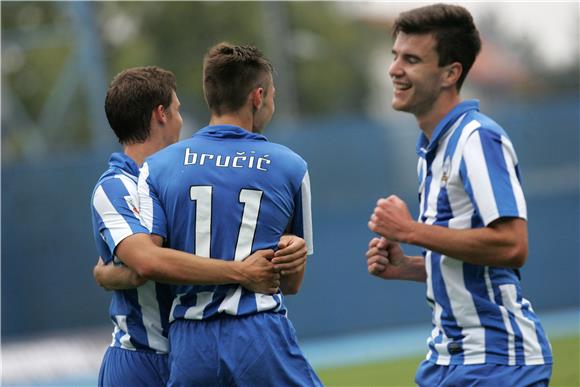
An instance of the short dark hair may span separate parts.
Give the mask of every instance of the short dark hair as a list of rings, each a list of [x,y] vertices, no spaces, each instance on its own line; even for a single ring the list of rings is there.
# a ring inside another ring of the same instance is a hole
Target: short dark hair
[[[175,75],[171,72],[155,66],[137,67],[124,70],[115,76],[108,89],[105,101],[105,110],[108,121],[121,144],[143,143],[150,136],[150,123],[152,111],[161,104],[166,110],[171,105],[173,93],[176,89],[176,82]]]
[[[204,57],[203,74],[203,85],[205,100],[210,110],[217,115],[238,111],[245,103],[249,93],[258,86],[265,87],[265,75],[273,73],[273,67],[258,48],[250,45],[234,45],[227,42],[221,42],[210,49]]]
[[[444,66],[456,62],[462,63],[463,71],[457,83],[457,89],[460,89],[481,48],[481,40],[471,14],[463,7],[455,5],[441,4],[435,4],[414,9],[401,13],[395,21],[393,28],[393,35],[394,39],[401,32],[408,34],[432,34],[436,41],[436,49],[439,59],[438,66]]]

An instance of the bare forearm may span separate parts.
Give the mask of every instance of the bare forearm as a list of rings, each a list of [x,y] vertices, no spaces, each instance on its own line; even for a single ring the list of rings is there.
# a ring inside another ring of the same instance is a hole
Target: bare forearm
[[[241,262],[227,261],[217,259],[205,258],[194,256],[175,250],[160,248],[153,253],[156,257],[155,262],[151,264],[145,277],[156,281],[177,284],[216,285],[235,283],[240,283],[245,280],[240,267]]]
[[[421,282],[425,282],[427,277],[423,256],[404,256],[399,265],[389,264],[383,268],[370,268],[369,272],[374,275],[383,279],[390,280],[403,280]]]
[[[427,277],[424,258],[421,256],[407,256],[405,264],[400,266],[395,269],[398,270],[398,279],[405,280],[420,282],[425,282]]]
[[[137,272],[141,276],[151,280],[176,284],[216,285],[220,284],[239,283],[245,280],[240,267],[241,263],[200,257],[176,250],[158,247],[144,234],[130,236],[117,247],[117,256],[128,266]]]
[[[527,253],[527,228],[524,221],[519,218],[517,227],[487,227],[472,229],[457,230],[439,226],[416,223],[408,237],[404,242],[422,247],[472,264],[502,267],[520,267],[524,263]]]

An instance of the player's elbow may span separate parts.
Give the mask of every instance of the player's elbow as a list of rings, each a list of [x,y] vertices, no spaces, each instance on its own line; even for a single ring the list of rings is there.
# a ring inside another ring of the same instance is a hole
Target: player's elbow
[[[148,280],[155,276],[157,263],[156,249],[159,248],[153,243],[152,243],[148,235],[144,238],[139,238],[140,234],[132,236],[121,242],[116,251],[116,256],[141,277]]]
[[[148,280],[154,279],[157,273],[156,270],[156,266],[153,259],[149,259],[145,255],[142,260],[141,258],[138,263],[132,269],[141,277]]]
[[[107,285],[105,281],[105,277],[102,271],[99,266],[95,266],[93,270],[93,276],[96,283],[101,287],[107,290],[111,290],[105,285]]]
[[[527,224],[524,219],[514,218],[500,219],[491,226],[495,233],[497,240],[496,246],[500,249],[497,252],[500,258],[500,265],[516,269],[520,268],[525,264],[528,253],[528,245]]]
[[[517,269],[521,268],[525,263],[527,258],[528,252],[528,248],[527,243],[516,243],[510,247],[506,253],[505,259],[508,267],[512,268]]]
[[[138,276],[148,280],[153,279],[156,273],[156,268],[155,255],[147,248],[131,251],[128,256],[126,256],[124,261]]]

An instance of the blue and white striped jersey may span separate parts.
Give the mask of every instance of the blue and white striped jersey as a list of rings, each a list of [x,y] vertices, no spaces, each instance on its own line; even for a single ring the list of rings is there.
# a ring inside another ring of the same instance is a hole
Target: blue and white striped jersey
[[[427,276],[427,298],[432,308],[433,331],[428,341],[429,349],[427,359],[439,365],[478,364],[487,363],[511,365],[535,365],[552,363],[551,348],[543,329],[529,302],[522,295],[519,270],[470,264],[426,249],[424,253]],[[417,142],[420,210],[419,222],[457,229],[479,228],[487,226],[496,219],[507,217],[527,218],[526,205],[521,185],[517,158],[512,144],[504,131],[498,124],[479,112],[479,101],[472,100],[459,103],[438,125],[430,142],[423,133]]]
[[[137,185],[139,169],[133,160],[123,153],[113,153],[109,161],[109,168],[98,180],[92,196],[92,219],[94,236],[98,252],[106,263],[123,264],[114,254],[119,243],[128,236],[138,233],[149,233],[149,230],[140,223]],[[167,331],[170,305],[171,300],[168,286],[149,281],[139,288],[113,292],[109,311],[114,327],[112,346],[130,350],[154,351],[158,353],[168,353]],[[164,236],[163,230],[156,227],[152,231]]]
[[[276,249],[281,234],[288,232],[303,237],[306,241],[309,255],[313,253],[310,200],[310,185],[306,161],[284,146],[268,142],[264,136],[249,132],[235,125],[206,126],[192,137],[170,146],[148,158],[141,169],[139,187],[142,220],[148,226],[162,218],[167,220],[167,243],[169,247],[205,257],[214,257],[227,260],[242,260],[259,249]],[[215,286],[172,286],[174,298],[170,321],[177,319],[201,320],[221,314],[240,316],[266,311],[286,313],[282,294],[268,295],[253,293],[238,285]]]

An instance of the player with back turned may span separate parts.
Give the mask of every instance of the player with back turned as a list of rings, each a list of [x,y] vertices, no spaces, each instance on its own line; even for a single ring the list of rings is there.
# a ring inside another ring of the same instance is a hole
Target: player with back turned
[[[172,72],[153,66],[127,69],[113,79],[107,93],[105,108],[109,122],[124,150],[110,157],[108,170],[99,178],[92,196],[92,215],[95,241],[103,262],[95,268],[95,276],[104,287],[114,289],[109,315],[114,325],[113,340],[104,357],[99,377],[99,386],[165,386],[169,375],[167,360],[168,345],[167,332],[171,300],[166,286],[149,280],[177,283],[218,284],[237,283],[251,290],[273,293],[277,291],[280,276],[271,260],[274,255],[272,250],[258,251],[243,261],[235,262],[198,257],[179,251],[159,247],[164,231],[156,225],[148,229],[141,224],[137,188],[138,167],[145,157],[178,140],[182,122],[176,90],[175,78]],[[287,235],[276,253],[279,267],[291,272],[305,262],[305,251],[301,252],[302,238]]]
[[[142,217],[147,225],[166,221],[168,247],[201,255],[220,256],[227,260],[236,261],[256,250],[275,248],[282,233],[291,232],[306,239],[309,255],[312,251],[312,236],[309,177],[306,162],[288,148],[269,142],[261,133],[273,115],[275,91],[271,65],[256,47],[221,43],[210,49],[204,60],[204,92],[211,114],[210,123],[190,138],[169,147],[147,159],[141,170],[139,183]],[[280,293],[270,295],[253,292],[236,285],[218,286],[172,286],[173,300],[169,337],[171,346],[169,386],[213,385],[262,386],[305,386],[320,385],[320,381],[298,347],[294,329],[288,319],[283,294],[294,294],[300,289],[304,274],[304,265],[301,271],[294,273],[280,272]]]
[[[392,51],[394,58],[388,72],[394,85],[393,109],[413,113],[422,132],[417,143],[420,209],[419,221],[413,220],[405,203],[395,195],[379,200],[369,223],[369,228],[383,237],[371,239],[367,256],[368,272],[381,278],[411,280],[426,282],[427,299],[432,309],[433,330],[428,340],[429,352],[417,371],[416,382],[421,386],[547,386],[551,375],[552,356],[548,339],[529,301],[522,297],[519,269],[526,260],[528,248],[526,205],[521,185],[518,160],[513,146],[505,131],[495,122],[479,111],[479,101],[460,99],[459,91],[480,49],[479,34],[468,11],[460,6],[436,4],[404,12],[396,19],[393,29],[395,40]],[[405,256],[398,242],[423,246],[423,256]]]

